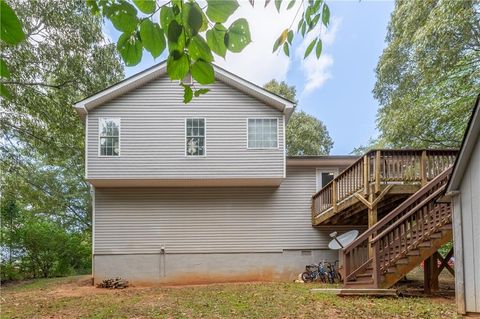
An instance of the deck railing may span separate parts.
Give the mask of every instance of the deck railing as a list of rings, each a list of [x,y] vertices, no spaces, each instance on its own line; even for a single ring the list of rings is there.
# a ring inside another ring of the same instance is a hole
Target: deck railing
[[[344,278],[345,282],[355,279],[356,275],[363,272],[367,267],[372,266],[372,282],[377,288],[382,274],[399,259],[405,257],[407,253],[441,227],[450,221],[451,215],[450,203],[436,202],[443,194],[452,170],[452,166],[443,172],[388,214],[373,226],[363,233],[354,241],[343,250],[342,256],[344,268]]]
[[[312,197],[312,219],[327,210],[332,208],[336,210],[338,204],[357,192],[361,191],[368,196],[371,186],[374,192],[379,192],[383,184],[417,184],[424,185],[453,164],[457,153],[457,150],[387,150],[374,150],[370,151],[360,158],[336,177]]]

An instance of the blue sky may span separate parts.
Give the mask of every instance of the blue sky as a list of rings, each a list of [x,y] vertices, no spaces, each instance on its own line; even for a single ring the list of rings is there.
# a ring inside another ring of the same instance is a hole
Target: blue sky
[[[324,48],[321,58],[317,60],[313,55],[305,60],[302,58],[304,50],[309,41],[296,37],[290,59],[281,54],[272,54],[271,49],[274,41],[281,31],[290,25],[296,11],[294,8],[279,15],[271,4],[266,10],[257,0],[256,8],[251,8],[247,1],[242,1],[240,7],[225,25],[240,17],[246,17],[250,24],[253,42],[240,54],[227,53],[226,60],[216,57],[216,63],[229,70],[261,86],[270,79],[284,80],[290,85],[296,85],[299,103],[297,108],[315,116],[324,122],[334,142],[331,154],[349,154],[355,147],[367,143],[370,137],[376,136],[375,119],[378,102],[373,98],[372,91],[375,81],[375,67],[385,45],[386,28],[395,3],[388,1],[328,1],[332,15],[329,29],[313,30],[322,33]],[[126,76],[130,76],[162,60],[162,56],[155,61],[145,52],[140,65],[125,68]],[[119,34],[108,21],[104,28],[105,33],[115,42],[118,38]]]

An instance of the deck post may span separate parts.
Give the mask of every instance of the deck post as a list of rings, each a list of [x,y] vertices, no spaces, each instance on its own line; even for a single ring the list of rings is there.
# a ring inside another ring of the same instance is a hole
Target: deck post
[[[424,287],[425,293],[429,294],[439,289],[439,285],[437,267],[437,259],[435,254],[433,254],[433,255],[427,258],[424,262]]]
[[[369,165],[368,161],[369,157],[366,155],[364,155],[364,157],[363,162],[364,160],[363,167],[363,175],[364,189],[364,193],[367,194],[369,193]]]
[[[368,208],[368,227],[369,229],[374,226],[377,222],[378,221],[378,217],[377,212],[378,214],[377,208],[377,204],[375,204]],[[375,197],[376,197],[373,191],[370,191],[369,196],[369,202],[372,203],[375,201]],[[372,233],[369,239],[369,241],[375,237],[377,233]],[[369,250],[369,256],[373,255],[372,247],[370,247]]]
[[[376,151],[375,162],[375,193],[376,193],[380,192],[381,174],[381,151],[379,150]]]
[[[426,185],[428,181],[427,176],[426,169],[427,159],[427,155],[426,150],[423,150],[421,156],[420,165],[420,169],[421,185],[422,187]]]
[[[333,209],[336,213],[337,211],[337,203],[338,197],[337,184],[337,180],[335,179],[333,179],[332,184],[332,201]]]
[[[378,242],[374,244],[374,247],[369,247],[372,251],[372,261],[373,283],[375,288],[379,288],[380,278],[380,270],[379,251],[379,247]]]

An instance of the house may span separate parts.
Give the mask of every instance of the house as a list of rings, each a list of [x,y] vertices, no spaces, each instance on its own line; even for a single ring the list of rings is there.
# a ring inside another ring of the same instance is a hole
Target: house
[[[354,156],[286,157],[285,128],[294,109],[294,103],[271,93],[219,67],[215,67],[216,83],[210,86],[211,91],[185,105],[181,99],[183,91],[176,81],[171,81],[166,74],[166,63],[161,63],[77,103],[75,108],[85,124],[85,157],[86,179],[90,183],[93,201],[93,281],[119,276],[134,282],[162,282],[183,283],[242,280],[293,280],[309,263],[338,259],[338,254],[326,248],[332,231],[344,232],[358,227],[354,225],[329,225],[325,227],[312,227],[311,195],[326,185],[341,171],[358,159]]]
[[[454,243],[456,295],[458,312],[463,314],[468,313],[480,313],[480,95],[479,95],[464,137],[459,155],[456,162],[447,190],[453,201],[453,219]]]

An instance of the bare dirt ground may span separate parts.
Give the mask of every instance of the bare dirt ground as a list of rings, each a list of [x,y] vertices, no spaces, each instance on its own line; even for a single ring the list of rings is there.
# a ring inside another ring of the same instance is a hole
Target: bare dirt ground
[[[1,292],[1,318],[350,318],[455,318],[456,314],[453,294],[449,287],[454,282],[447,276],[441,276],[441,292],[433,296],[426,296],[419,290],[423,276],[420,269],[408,276],[411,281],[399,285],[399,290],[414,292],[412,297],[391,298],[343,297],[309,292],[311,288],[327,287],[321,284],[306,284],[259,282],[180,286],[168,287],[131,287],[121,290],[111,290],[92,287],[89,276],[82,276],[28,281],[4,286]]]

